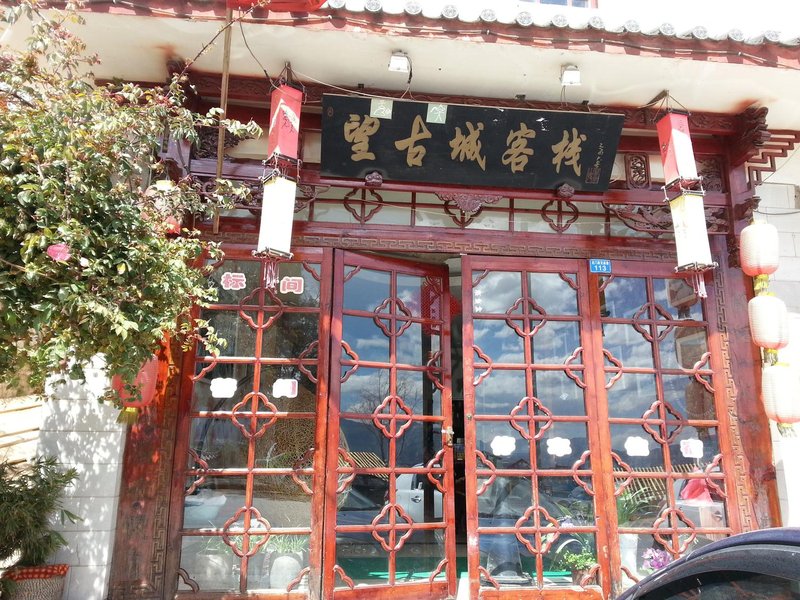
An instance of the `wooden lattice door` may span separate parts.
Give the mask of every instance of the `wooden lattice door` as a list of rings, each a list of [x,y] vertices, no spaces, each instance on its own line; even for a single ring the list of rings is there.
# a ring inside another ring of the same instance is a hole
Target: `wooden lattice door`
[[[721,397],[715,382],[716,340],[710,327],[709,305],[666,265],[614,262],[614,275],[589,274],[587,261],[467,257],[463,258],[464,364],[467,518],[471,598],[610,597],[649,571],[697,546],[737,530],[726,500],[727,464],[731,464]]]
[[[455,592],[455,544],[453,532],[453,472],[449,353],[449,298],[447,272],[442,267],[340,252],[336,259],[331,355],[331,375],[328,429],[325,536],[323,598],[444,598]]]

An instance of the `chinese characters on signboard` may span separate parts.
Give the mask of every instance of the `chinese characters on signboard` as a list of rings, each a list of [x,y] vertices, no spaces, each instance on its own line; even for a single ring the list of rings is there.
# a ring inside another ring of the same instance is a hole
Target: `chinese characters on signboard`
[[[387,180],[394,180],[494,187],[553,189],[566,183],[578,191],[603,191],[607,188],[623,123],[623,116],[609,114],[509,109],[325,95],[323,99],[321,172],[325,176],[361,178],[376,170]]]

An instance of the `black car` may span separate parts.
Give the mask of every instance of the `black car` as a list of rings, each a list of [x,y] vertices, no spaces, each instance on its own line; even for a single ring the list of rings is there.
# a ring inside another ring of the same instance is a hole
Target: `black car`
[[[800,600],[800,528],[774,528],[739,534],[706,545],[675,561],[644,579],[623,593],[617,600],[665,600],[682,598],[698,598],[704,600],[767,599],[774,600],[795,599]]]

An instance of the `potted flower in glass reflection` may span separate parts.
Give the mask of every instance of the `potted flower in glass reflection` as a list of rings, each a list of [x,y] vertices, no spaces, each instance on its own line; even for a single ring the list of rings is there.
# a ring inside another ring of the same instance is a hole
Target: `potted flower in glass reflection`
[[[672,556],[666,550],[655,548],[648,548],[642,555],[643,561],[642,568],[646,573],[651,573],[664,567],[672,561]]]

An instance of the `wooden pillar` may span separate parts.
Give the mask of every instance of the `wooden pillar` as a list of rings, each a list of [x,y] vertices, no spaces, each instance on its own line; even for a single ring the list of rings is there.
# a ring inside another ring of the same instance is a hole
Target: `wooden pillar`
[[[742,527],[746,530],[780,525],[780,507],[772,455],[772,442],[769,422],[764,412],[760,397],[760,379],[761,359],[759,350],[751,341],[747,314],[747,300],[752,297],[752,280],[741,271],[738,264],[738,240],[741,230],[748,224],[753,192],[748,182],[745,166],[730,167],[728,180],[732,206],[733,230],[726,243],[720,236],[714,239],[714,253],[721,261],[715,278],[725,299],[720,319],[721,335],[727,338],[728,355],[725,359],[726,367],[731,366],[729,375],[732,381],[729,392],[735,396],[736,414],[731,416],[736,420],[741,447],[734,448],[735,454],[742,453],[735,459],[744,461],[749,479],[748,484],[733,496],[739,498]],[[740,502],[749,498],[750,508]]]

